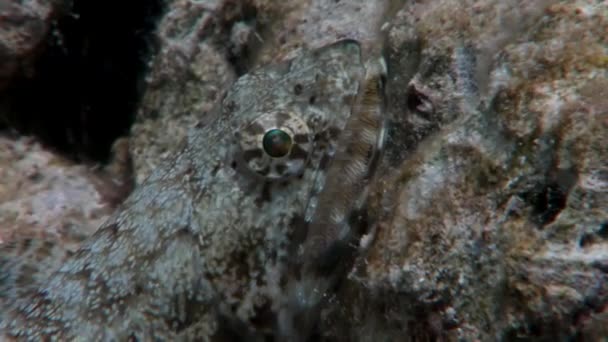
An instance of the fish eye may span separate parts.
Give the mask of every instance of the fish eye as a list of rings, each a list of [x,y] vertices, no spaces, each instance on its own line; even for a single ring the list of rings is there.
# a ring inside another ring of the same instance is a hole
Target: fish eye
[[[283,130],[279,129],[270,129],[264,134],[262,142],[263,149],[266,154],[273,158],[281,158],[286,156],[290,153],[293,143],[290,134]]]
[[[240,147],[241,160],[248,169],[270,180],[280,180],[302,173],[312,151],[312,135],[308,126],[297,113],[279,111],[262,114],[234,133]]]

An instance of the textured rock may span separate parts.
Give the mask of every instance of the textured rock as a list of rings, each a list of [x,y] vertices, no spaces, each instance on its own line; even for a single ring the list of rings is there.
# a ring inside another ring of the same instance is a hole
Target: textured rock
[[[390,5],[390,1],[383,0],[379,1],[350,1],[316,0],[307,2],[297,1],[278,2],[261,1],[260,10],[272,13],[281,13],[280,17],[275,14],[273,21],[269,22],[266,34],[262,36],[265,44],[261,48],[257,59],[262,63],[267,63],[285,58],[292,57],[303,49],[316,48],[340,39],[355,39],[363,45],[364,54],[369,50],[375,51],[381,41],[380,36],[380,30],[386,19]]]
[[[38,235],[59,235],[69,240],[73,238],[77,241],[83,237],[89,235],[104,221],[130,190],[128,178],[129,174],[128,145],[125,140],[118,141],[115,146],[115,161],[102,169],[91,166],[78,165],[71,161],[60,157],[45,148],[33,138],[0,136],[0,237],[4,240],[10,240],[15,234]]]
[[[16,138],[4,134],[0,139],[0,246],[2,250],[0,257],[0,292],[9,291],[24,291],[37,283],[29,278],[42,279],[57,269],[66,254],[75,251],[81,242],[90,235],[105,221],[131,190],[130,171],[130,161],[128,157],[128,145],[125,138],[116,142],[114,148],[114,161],[103,168],[99,167],[80,165],[59,156],[53,151],[47,149],[33,138],[24,137]],[[18,279],[17,274],[27,275]],[[11,267],[15,272],[9,271]]]
[[[33,61],[52,24],[52,20],[56,18],[60,12],[65,9],[67,2],[62,0],[29,1],[3,0],[0,4],[0,92],[4,89],[17,72],[22,72],[28,68],[28,63]]]
[[[608,7],[592,1],[553,2],[425,1],[403,6],[389,31],[389,114],[393,120],[383,167],[371,208],[380,217],[374,243],[360,259],[327,313],[326,335],[361,340],[439,338],[451,340],[492,340],[522,338],[542,338],[558,340],[575,337],[593,341],[606,336],[608,292],[608,241],[605,236],[608,222],[608,108],[606,100]]]

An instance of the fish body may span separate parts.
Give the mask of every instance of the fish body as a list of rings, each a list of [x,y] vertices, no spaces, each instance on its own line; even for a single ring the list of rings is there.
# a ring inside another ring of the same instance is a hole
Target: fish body
[[[23,340],[60,339],[102,340],[178,340],[207,339],[235,334],[242,338],[273,332],[276,326],[275,316],[285,301],[294,247],[300,245],[310,227],[317,227],[306,218],[312,201],[324,206],[332,204],[323,194],[325,185],[335,184],[325,179],[338,164],[332,161],[335,156],[345,157],[339,141],[353,110],[365,72],[359,44],[351,40],[344,40],[303,54],[291,60],[254,70],[236,81],[214,113],[215,119],[192,128],[181,152],[166,162],[133,192],[117,212],[73,254],[68,255],[57,271],[30,289],[9,297],[7,289],[0,293],[6,309],[0,319],[0,332],[9,337]],[[8,272],[14,271],[7,262],[0,264]],[[21,272],[33,272],[32,267],[20,267]],[[354,205],[350,198],[344,209]]]

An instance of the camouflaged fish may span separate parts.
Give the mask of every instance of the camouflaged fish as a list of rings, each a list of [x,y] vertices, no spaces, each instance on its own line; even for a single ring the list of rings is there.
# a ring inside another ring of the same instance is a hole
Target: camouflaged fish
[[[290,267],[296,265],[306,270],[330,250],[333,243],[326,241],[312,251],[311,245],[316,237],[347,241],[351,235],[344,228],[350,212],[360,205],[362,191],[378,152],[383,130],[378,114],[379,83],[367,77],[358,42],[345,40],[301,55],[292,60],[263,68],[241,77],[230,89],[209,124],[193,128],[181,153],[150,176],[125,202],[122,207],[53,274],[39,285],[22,283],[32,277],[12,276],[3,279],[12,282],[0,289],[2,300],[8,307],[0,317],[0,331],[4,336],[27,340],[57,339],[137,341],[242,338],[272,334],[277,330],[277,313],[289,311],[293,285],[301,280]],[[31,267],[22,267],[5,259],[2,272],[33,272]],[[346,197],[332,201],[337,188],[350,187]],[[363,114],[353,116],[359,121],[347,123],[353,109]],[[6,291],[12,286],[33,289],[26,291]],[[343,181],[330,180],[325,177],[340,177],[347,172]],[[326,236],[319,232],[328,227]],[[307,311],[298,306],[293,311]],[[311,276],[324,277],[312,271]]]

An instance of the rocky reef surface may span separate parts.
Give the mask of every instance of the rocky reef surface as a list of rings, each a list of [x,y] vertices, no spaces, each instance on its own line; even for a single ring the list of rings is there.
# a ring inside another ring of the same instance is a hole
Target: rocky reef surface
[[[40,52],[40,48],[50,31],[54,21],[63,14],[64,16],[67,5],[67,1],[22,1],[7,0],[0,2],[0,58],[2,62],[0,66],[0,92],[13,80],[16,74],[31,72],[31,63],[36,59]]]
[[[130,149],[136,186],[178,150],[189,128],[203,122],[237,77],[254,69],[345,38],[360,40],[365,54],[382,45],[388,65],[386,114],[389,120],[386,146],[371,187],[366,214],[372,223],[361,241],[359,255],[335,292],[328,293],[317,334],[328,340],[447,340],[451,341],[536,340],[600,340],[608,335],[608,35],[608,5],[601,1],[450,1],[434,0],[412,1],[176,1],[166,1],[154,35],[157,52],[149,59],[141,97],[126,149]],[[39,220],[33,230],[56,232],[74,217],[74,207],[78,208],[78,234],[88,235],[125,195],[121,181],[108,188],[108,175],[44,151],[28,139],[6,135],[0,143],[0,239],[9,240],[26,221]],[[39,14],[32,28],[0,20],[0,89],[16,71],[15,61],[36,58],[36,49],[53,18],[47,9]],[[70,199],[63,208],[35,204],[45,196]],[[18,18],[13,5],[0,5],[0,18]],[[18,37],[31,37],[18,48],[5,48]],[[43,9],[61,5],[50,1],[37,4]],[[123,155],[118,164],[123,172],[129,159]]]
[[[359,259],[328,312],[327,327],[337,337],[397,340],[404,334],[458,340],[568,339],[597,340],[607,336],[607,322],[608,198],[608,106],[606,100],[608,41],[604,33],[608,29],[607,4],[589,1],[549,2],[425,1],[405,5],[393,20],[388,35],[389,67],[388,93],[392,128],[372,207],[380,218],[373,243]]]

